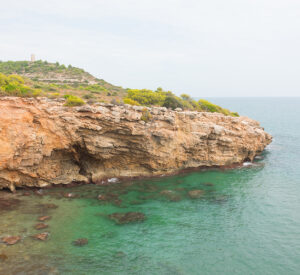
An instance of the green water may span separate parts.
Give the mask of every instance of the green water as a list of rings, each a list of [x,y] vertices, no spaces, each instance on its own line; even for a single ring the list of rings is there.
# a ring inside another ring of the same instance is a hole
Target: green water
[[[12,246],[7,246],[0,243],[0,254],[5,253],[8,258],[0,261],[0,274],[172,274],[299,274],[300,264],[300,122],[300,99],[215,99],[214,102],[260,121],[267,131],[274,136],[274,142],[263,152],[263,159],[257,160],[254,165],[227,171],[210,170],[165,178],[121,183],[105,186],[86,185],[64,189],[56,188],[46,190],[43,196],[34,195],[22,196],[22,190],[12,197],[20,200],[19,207],[14,210],[0,210],[0,237],[8,235],[22,235],[22,241]],[[106,216],[112,213],[129,211],[142,212],[147,216],[145,222],[121,225],[117,225]],[[52,215],[48,228],[42,231],[50,232],[50,238],[45,242],[34,240],[30,236],[39,232],[33,228],[40,215]],[[120,201],[114,202],[101,202],[96,199],[99,194],[115,194]],[[200,199],[191,199],[187,191],[199,189],[206,191]],[[90,241],[85,247],[75,247],[71,242],[79,238],[86,238]],[[61,193],[73,192],[78,197],[70,199],[64,198]],[[59,208],[49,209],[42,206],[46,203],[55,203]],[[166,196],[164,190],[169,190],[170,196]]]

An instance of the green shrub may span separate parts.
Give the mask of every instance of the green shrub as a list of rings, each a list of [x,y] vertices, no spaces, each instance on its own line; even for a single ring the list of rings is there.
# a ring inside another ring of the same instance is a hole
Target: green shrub
[[[96,97],[91,93],[87,94],[86,94],[82,97],[85,99],[93,99]]]
[[[174,109],[179,108],[183,108],[184,106],[181,99],[175,96],[167,96],[164,101],[163,106],[169,108]]]
[[[34,97],[40,95],[41,91],[42,90],[32,88],[25,85],[24,86],[25,81],[22,77],[15,75],[13,75],[7,76],[1,73],[0,74],[0,95],[11,96],[30,97]]]
[[[136,89],[129,89],[127,92],[127,98],[129,98],[137,102],[141,105],[148,106],[156,105],[158,106],[162,106],[166,97],[164,93],[157,91],[159,92],[154,92],[150,90],[144,89],[140,90]]]
[[[227,109],[221,107],[210,102],[202,99],[198,101],[199,107],[200,105],[201,110],[209,112],[216,112],[221,113],[228,116],[233,116],[237,117],[240,115],[236,112],[234,113],[230,111]]]
[[[134,105],[135,105],[139,106],[140,104],[136,101],[130,98],[124,98],[124,100],[123,100],[125,104]]]
[[[85,102],[80,98],[76,96],[72,95],[65,95],[64,98],[66,98],[66,103],[63,105],[66,106],[71,107],[76,106],[80,106],[85,104]]]
[[[48,96],[48,97],[54,99],[52,98],[56,98],[60,97],[60,93],[50,93]]]
[[[147,122],[151,120],[152,116],[148,110],[149,109],[145,108],[142,110],[142,113],[141,120],[147,123]]]

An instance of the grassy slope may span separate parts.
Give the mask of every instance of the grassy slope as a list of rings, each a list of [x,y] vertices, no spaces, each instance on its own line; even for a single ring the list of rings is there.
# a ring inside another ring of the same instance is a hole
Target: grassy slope
[[[189,96],[184,94],[179,97],[174,94],[170,91],[164,91],[160,88],[154,91],[144,89],[140,90],[125,89],[111,84],[102,79],[98,79],[82,69],[71,66],[60,65],[58,62],[54,63],[39,60],[35,62],[23,61],[14,61],[0,62],[0,95],[29,96],[46,96],[51,98],[64,97],[69,101],[69,106],[73,106],[83,104],[81,98],[89,103],[101,102],[126,103],[134,105],[153,106],[163,106],[174,109],[179,108],[190,110],[216,112],[232,116],[238,116],[238,114],[225,109],[204,100],[195,101]]]

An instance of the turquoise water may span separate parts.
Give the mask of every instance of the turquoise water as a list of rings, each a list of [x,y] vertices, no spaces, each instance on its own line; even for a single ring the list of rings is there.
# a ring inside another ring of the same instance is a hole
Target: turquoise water
[[[0,210],[0,237],[12,234],[22,236],[22,241],[10,247],[0,243],[0,255],[6,254],[7,258],[0,260],[0,274],[172,274],[299,274],[300,264],[300,124],[300,99],[286,99],[212,99],[213,102],[258,120],[275,139],[254,165],[232,170],[222,171],[218,170],[202,171],[172,177],[114,184],[110,186],[87,185],[64,189],[55,188],[44,191],[44,196],[33,195],[22,196],[23,190],[12,196],[21,201],[15,210]],[[130,211],[141,212],[146,216],[146,221],[130,224],[118,225],[107,217],[110,213]],[[45,242],[34,240],[30,236],[39,232],[33,228],[40,215],[50,215],[49,228],[43,230],[50,233],[49,239]],[[204,190],[205,194],[198,199],[191,199],[187,192],[196,189]],[[114,200],[108,202],[97,201],[98,194],[115,194]],[[71,242],[79,238],[87,238],[90,243],[81,247],[74,246]],[[67,192],[75,194],[76,198],[67,199],[61,195]],[[44,203],[54,203],[59,207],[55,209],[45,208]]]

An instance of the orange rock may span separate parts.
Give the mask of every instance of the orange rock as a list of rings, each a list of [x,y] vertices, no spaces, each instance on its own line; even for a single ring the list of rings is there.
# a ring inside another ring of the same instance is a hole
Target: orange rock
[[[51,216],[42,216],[37,219],[40,221],[45,221],[51,219]]]
[[[38,230],[47,228],[48,226],[48,225],[43,223],[39,223],[35,225],[34,228]]]
[[[20,241],[21,239],[21,237],[19,236],[10,236],[6,237],[3,237],[1,240],[5,243],[9,245],[13,245]]]
[[[34,238],[38,240],[44,241],[48,239],[49,235],[49,234],[48,232],[44,232],[42,233],[41,233],[33,235],[33,239]]]
[[[146,109],[152,114],[148,122],[141,121],[143,106],[119,106],[107,104],[69,108],[64,107],[63,102],[42,98],[36,98],[0,97],[0,188],[10,188],[13,192],[16,187],[29,186],[45,187],[57,184],[68,184],[74,182],[100,182],[105,179],[127,177],[165,175],[177,172],[181,169],[216,166],[220,167],[233,165],[241,163],[245,160],[251,160],[265,148],[271,142],[272,137],[264,131],[258,122],[245,117],[232,117],[217,113],[211,113],[191,111],[172,111],[162,107],[154,107]]]

